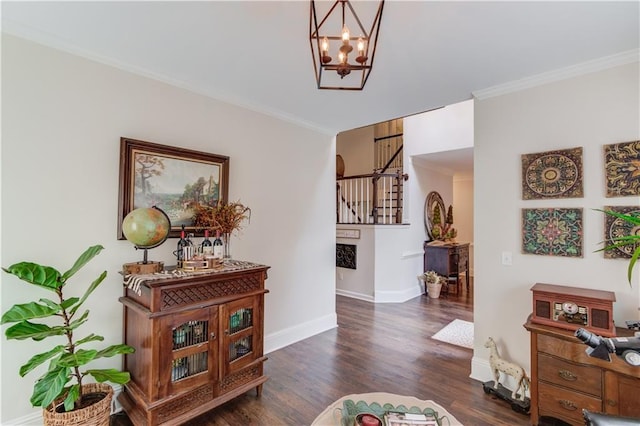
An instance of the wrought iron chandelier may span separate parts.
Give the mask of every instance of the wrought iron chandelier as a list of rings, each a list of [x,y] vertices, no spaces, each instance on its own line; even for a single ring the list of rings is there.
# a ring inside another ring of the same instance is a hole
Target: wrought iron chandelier
[[[316,6],[331,4],[328,2],[310,0],[310,42],[316,78],[318,89],[351,90],[362,90],[370,74],[373,64],[384,3],[384,0],[377,2],[359,2],[362,17],[368,10],[372,23],[368,32],[363,25],[360,18],[356,13],[350,0],[338,0],[333,3],[326,14],[319,20]],[[355,35],[349,29],[355,29]],[[355,44],[355,52],[350,56],[354,49]]]

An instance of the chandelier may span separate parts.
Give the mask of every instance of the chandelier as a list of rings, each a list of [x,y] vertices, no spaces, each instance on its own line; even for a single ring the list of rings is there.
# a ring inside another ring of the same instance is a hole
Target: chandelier
[[[384,3],[384,0],[377,2],[359,2],[361,16],[370,18],[371,25],[369,31],[363,26],[361,19],[356,13],[350,0],[339,0],[334,2],[327,12],[320,20],[316,6],[332,4],[330,2],[310,0],[310,42],[317,84],[318,89],[357,90],[362,90],[370,74],[373,64]]]

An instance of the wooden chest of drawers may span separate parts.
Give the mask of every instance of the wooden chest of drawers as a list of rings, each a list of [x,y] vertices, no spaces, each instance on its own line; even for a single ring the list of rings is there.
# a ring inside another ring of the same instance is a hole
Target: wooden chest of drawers
[[[576,338],[572,331],[528,322],[524,326],[531,334],[531,425],[538,425],[541,417],[549,417],[563,421],[576,426],[584,424],[582,409],[610,414],[640,418],[640,369],[629,365],[613,354],[611,362],[589,357],[585,351],[588,347]],[[617,328],[617,336],[631,335],[629,330]]]

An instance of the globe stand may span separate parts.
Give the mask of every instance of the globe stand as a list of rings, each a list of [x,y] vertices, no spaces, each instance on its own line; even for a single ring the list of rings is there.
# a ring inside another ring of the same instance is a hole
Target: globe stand
[[[142,248],[143,252],[143,261],[141,262],[127,263],[123,264],[123,272],[125,275],[134,274],[150,274],[162,272],[164,268],[164,262],[155,262],[153,261],[149,262],[147,254],[148,248]],[[135,246],[136,250],[141,248]]]
[[[125,263],[123,266],[123,273],[125,276],[133,274],[137,275],[159,273],[164,270],[164,262],[149,262],[147,253],[148,249],[157,247],[166,241],[171,227],[170,219],[164,211],[156,206],[149,208],[139,208],[132,211],[124,218],[122,226],[124,235],[126,239],[133,243],[136,250],[143,249],[143,262]],[[158,236],[158,230],[161,224],[164,233]]]

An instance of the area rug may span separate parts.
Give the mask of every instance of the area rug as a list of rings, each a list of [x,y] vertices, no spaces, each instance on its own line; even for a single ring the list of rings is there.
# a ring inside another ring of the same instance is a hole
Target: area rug
[[[354,425],[353,416],[357,413],[372,413],[380,417],[385,411],[393,411],[417,413],[421,412],[434,414],[443,426],[462,426],[462,423],[440,405],[432,400],[421,400],[415,397],[379,392],[352,394],[342,397],[330,405],[312,421],[312,426],[333,426],[349,424]]]
[[[472,322],[456,319],[432,336],[432,338],[441,341],[466,348],[473,349],[474,333],[474,326]]]

